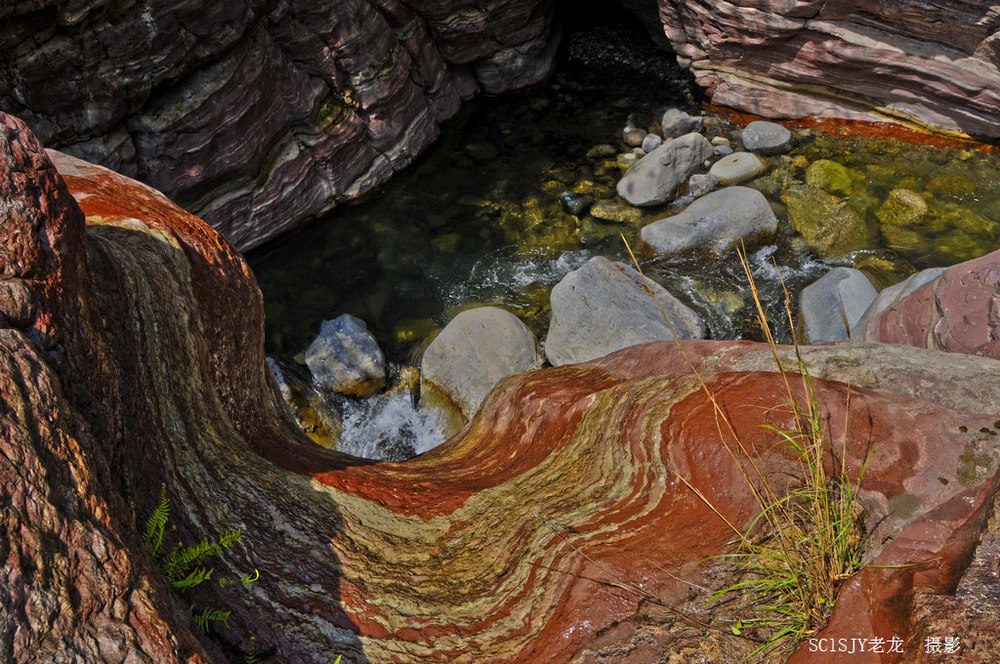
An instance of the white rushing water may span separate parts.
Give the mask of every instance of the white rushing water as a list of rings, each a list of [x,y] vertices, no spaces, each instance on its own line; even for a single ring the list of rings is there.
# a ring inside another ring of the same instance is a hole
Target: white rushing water
[[[363,458],[393,461],[400,461],[425,452],[441,444],[446,438],[443,425],[437,412],[414,407],[414,395],[408,390],[397,390],[366,399],[345,401],[343,405],[343,430],[338,449],[344,453]]]

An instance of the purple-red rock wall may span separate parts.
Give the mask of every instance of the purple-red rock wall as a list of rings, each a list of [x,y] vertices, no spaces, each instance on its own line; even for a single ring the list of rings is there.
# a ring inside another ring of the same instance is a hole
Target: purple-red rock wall
[[[859,334],[859,340],[908,345],[1000,359],[1000,250],[981,257],[951,266],[935,279],[925,284],[867,321]]]
[[[479,89],[495,94],[539,83],[551,71],[554,55],[551,1],[497,0],[470,6],[457,0],[339,0],[335,2],[242,0],[230,2],[93,0],[70,2],[34,0],[0,6],[0,109],[23,117],[47,147],[57,148],[137,178],[167,193],[175,202],[205,218],[241,249],[248,249],[346,200],[365,194],[410,162],[437,137],[440,123],[456,113],[461,102]]]
[[[933,2],[926,0],[891,0],[879,3],[856,0],[659,0],[660,14],[666,35],[682,59],[690,63],[697,82],[718,105],[735,107],[762,116],[779,118],[813,116],[903,121],[981,137],[1000,137],[1000,56],[997,49],[1000,12],[986,1]]]

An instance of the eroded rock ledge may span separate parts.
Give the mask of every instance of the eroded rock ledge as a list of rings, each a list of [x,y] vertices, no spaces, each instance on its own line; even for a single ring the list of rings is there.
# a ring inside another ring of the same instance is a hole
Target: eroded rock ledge
[[[478,88],[494,94],[535,84],[549,74],[554,56],[550,1],[527,0],[469,4],[454,0],[344,0],[339,2],[236,0],[231,2],[102,0],[7,2],[0,10],[0,109],[23,117],[44,143],[137,178],[167,193],[175,202],[205,218],[243,251],[343,201],[365,193],[408,164],[437,137],[439,124]]]
[[[137,522],[153,510],[161,482],[167,486],[179,533],[190,542],[238,526],[245,536],[216,567],[220,576],[260,570],[262,579],[247,588],[203,588],[195,599],[232,611],[231,629],[216,632],[221,647],[236,658],[255,636],[259,662],[324,663],[343,653],[345,662],[649,662],[670,653],[717,662],[738,661],[749,645],[703,625],[719,618],[702,608],[696,585],[714,587],[721,579],[705,558],[722,550],[732,534],[677,478],[683,474],[737,524],[752,518],[749,489],[735,470],[711,406],[690,371],[692,362],[761,464],[783,474],[789,462],[760,424],[786,425],[785,388],[767,349],[753,343],[688,341],[679,349],[670,343],[632,347],[590,363],[532,372],[502,380],[472,422],[450,442],[408,463],[365,463],[314,446],[291,423],[264,362],[260,294],[243,260],[220,235],[146,186],[56,152],[50,160],[22,123],[0,114],[0,238],[6,248],[0,267],[4,313],[0,339],[0,520],[0,594],[0,660],[9,661],[224,662],[224,652],[194,628],[185,603],[165,583],[138,542]],[[1000,361],[910,347],[860,344],[811,348],[807,355],[833,442],[852,469],[870,454],[865,486],[867,504],[881,519],[872,567],[850,581],[824,636],[902,638],[906,652],[862,661],[922,661],[922,630],[912,617],[946,593],[949,613],[935,618],[938,630],[961,623],[962,635],[992,635],[996,617],[975,600],[995,591],[995,522],[977,547],[993,505],[997,469],[995,437]],[[978,638],[965,661],[996,661],[995,638]],[[649,598],[693,615],[687,622]],[[836,652],[827,660],[801,652],[799,661],[838,661]]]
[[[874,120],[898,120],[980,137],[1000,137],[1000,81],[997,31],[1000,24],[997,8],[984,1],[939,2],[900,0],[873,3],[860,0],[766,0],[762,2],[699,0],[658,0],[660,15],[666,34],[678,54],[690,64],[696,79],[716,104],[742,109],[762,116],[779,118],[812,116]]]

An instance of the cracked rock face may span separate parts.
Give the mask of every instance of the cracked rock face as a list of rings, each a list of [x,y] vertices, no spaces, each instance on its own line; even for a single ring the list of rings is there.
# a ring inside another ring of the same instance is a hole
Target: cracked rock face
[[[537,83],[550,72],[554,54],[550,0],[489,2],[470,7],[457,0],[345,0],[325,4],[304,0],[235,0],[228,2],[153,0],[34,0],[0,6],[0,109],[23,117],[44,144],[137,178],[157,188],[222,231],[239,248],[247,250],[338,203],[366,193],[406,165],[437,137],[440,122],[456,113],[461,101],[481,87],[486,93],[500,93]]]
[[[1000,75],[997,71],[1000,15],[988,2],[968,0],[944,3],[923,0],[896,0],[874,3],[857,0],[766,0],[762,2],[699,0],[659,0],[659,14],[668,38],[683,61],[689,62],[697,81],[718,105],[731,106],[767,117],[795,117],[814,116],[876,120],[899,119],[976,136],[993,137],[1000,135]]]

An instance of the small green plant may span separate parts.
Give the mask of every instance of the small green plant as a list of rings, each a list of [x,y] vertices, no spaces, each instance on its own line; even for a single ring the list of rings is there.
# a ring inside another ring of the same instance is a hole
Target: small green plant
[[[147,522],[142,538],[143,544],[167,580],[180,592],[185,592],[211,579],[215,568],[205,564],[209,559],[222,554],[242,538],[240,529],[227,529],[217,541],[213,542],[206,538],[194,545],[186,545],[179,542],[167,551],[165,547],[167,528],[170,515],[170,507],[165,485],[161,485],[159,503]],[[189,610],[195,622],[201,630],[207,632],[211,623],[220,623],[227,627],[231,611],[198,606],[192,602]],[[244,575],[239,581],[245,584],[251,584],[259,578],[259,573],[256,569],[253,575]],[[217,580],[221,588],[233,585],[237,582],[227,578]]]
[[[796,343],[793,347],[796,360],[794,370],[786,369],[773,336],[744,250],[737,250],[754,299],[759,324],[783,382],[787,401],[769,411],[769,415],[780,410],[791,417],[792,427],[779,427],[766,422],[760,425],[792,450],[798,467],[793,481],[777,488],[739,436],[727,412],[722,408],[678,340],[678,346],[715,410],[721,438],[751,490],[760,512],[745,529],[739,529],[717,509],[708,498],[681,475],[677,477],[732,529],[736,535],[737,551],[719,557],[734,563],[740,576],[736,584],[712,592],[713,601],[734,596],[744,616],[734,620],[730,629],[735,635],[756,638],[761,642],[747,657],[769,656],[791,648],[819,628],[830,615],[840,583],[862,567],[861,554],[865,536],[858,493],[868,459],[852,479],[846,465],[846,430],[843,449],[835,451],[828,437],[814,382]],[[796,338],[789,294],[785,288],[785,306],[793,339]],[[626,240],[625,244],[645,283],[645,277]],[[673,333],[673,326],[661,307],[660,312]],[[798,393],[793,388],[794,380],[802,382]],[[828,458],[832,462],[833,472],[827,472]]]

